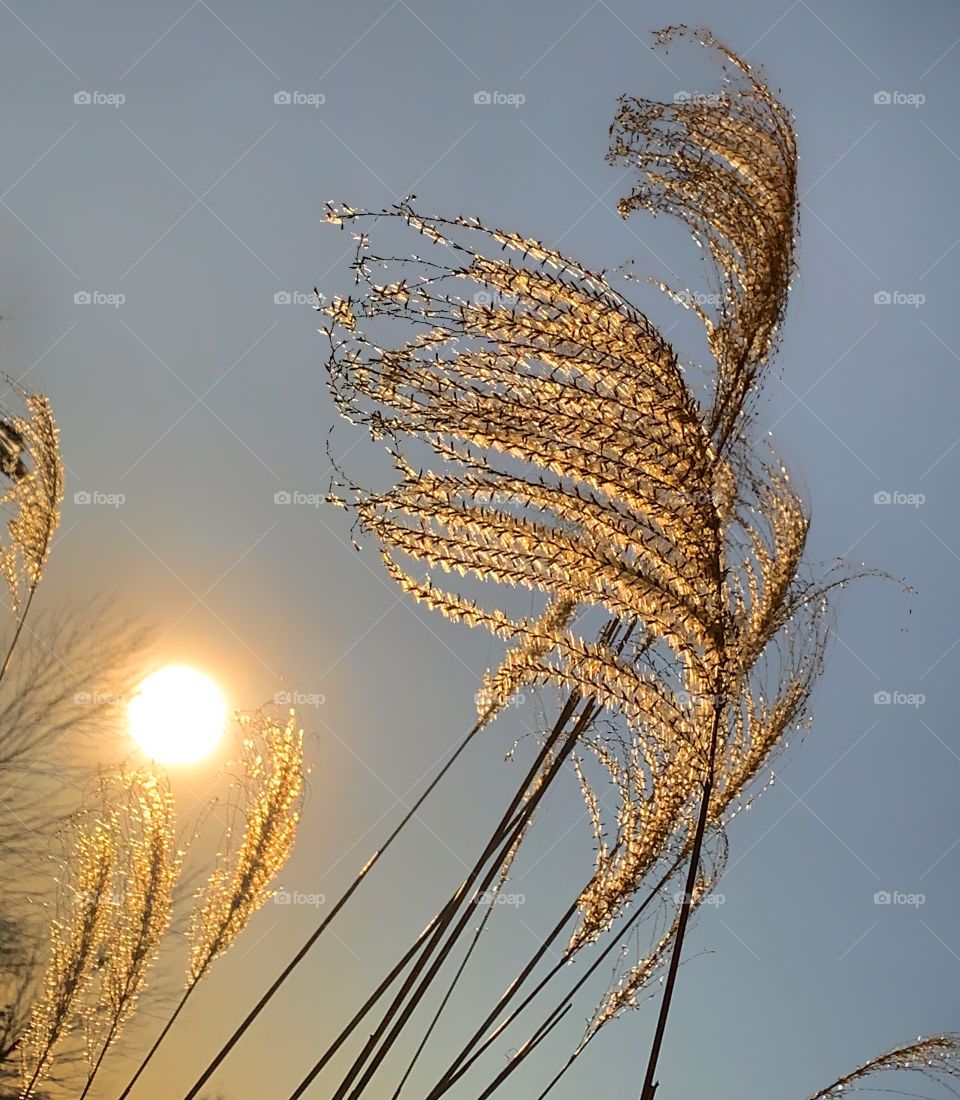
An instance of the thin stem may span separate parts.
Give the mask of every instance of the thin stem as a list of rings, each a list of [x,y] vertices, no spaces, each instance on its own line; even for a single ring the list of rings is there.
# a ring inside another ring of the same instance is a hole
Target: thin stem
[[[17,624],[13,637],[2,664],[0,667],[0,680],[2,680],[7,670],[13,653],[19,639],[37,588],[35,584],[29,590],[23,611]]]
[[[117,1100],[125,1100],[146,1068],[182,1011],[199,983],[199,977],[189,985],[188,985],[182,997],[157,1038],[123,1091]]]
[[[550,1023],[546,1025],[531,1038],[520,1053],[520,1060],[522,1060],[536,1048],[560,1022],[567,1012],[572,1008],[572,1004],[568,1004]],[[513,1070],[506,1066],[497,1077],[480,1096],[477,1100],[486,1100],[500,1085]]]
[[[666,982],[640,1100],[654,1100],[657,1085],[653,1080],[663,1039],[677,975],[684,938],[692,906],[711,795],[717,742],[722,705],[719,700],[715,704],[708,773],[704,784],[684,894]]]
[[[109,1048],[118,1030],[118,1017],[112,1023],[96,1061],[90,1071],[79,1100],[85,1100],[103,1062]]]
[[[398,1100],[405,1084],[416,1065],[418,1059],[430,1038],[440,1018],[455,990],[476,948],[494,910],[494,904],[490,904],[477,927],[466,952],[421,1040],[414,1053],[391,1099]]]
[[[463,882],[434,920],[436,927],[431,942],[425,946],[422,956],[387,1010],[378,1027],[370,1038],[341,1084],[338,1097],[342,1096],[369,1057],[391,1019],[400,1009],[401,1004],[432,953],[436,950],[440,940],[482,869],[501,843],[510,824],[515,822],[499,856],[488,875],[492,878],[510,850],[517,834],[524,826],[536,803],[527,803],[520,814],[514,817],[518,807],[579,700],[577,694],[572,692],[553,730],[521,784],[484,850]],[[328,1052],[311,1070],[289,1099],[295,1100],[303,1094],[329,1059]],[[423,995],[424,985],[414,994],[417,999]],[[446,944],[444,950],[448,952],[453,942]],[[345,1036],[341,1033],[338,1044]]]
[[[382,844],[366,862],[350,885],[321,923],[311,934],[220,1049],[186,1095],[184,1100],[194,1100],[200,1091],[277,992],[316,943],[326,929],[350,899],[368,873],[385,853],[482,727],[479,721],[462,740],[450,758]]]

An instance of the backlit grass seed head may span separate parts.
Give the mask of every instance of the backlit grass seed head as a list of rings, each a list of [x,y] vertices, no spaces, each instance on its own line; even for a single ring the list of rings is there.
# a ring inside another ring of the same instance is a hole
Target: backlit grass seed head
[[[181,868],[181,854],[175,846],[176,824],[174,799],[167,778],[145,773],[135,773],[122,778],[127,794],[121,820],[124,836],[120,854],[117,888],[117,905],[113,906],[111,927],[108,931],[109,946],[100,975],[98,1026],[92,1029],[88,1045],[94,1060],[114,1042],[133,1012],[172,916],[174,890]]]
[[[191,985],[200,979],[214,959],[226,951],[244,929],[252,916],[274,894],[273,881],[291,854],[300,819],[304,790],[303,730],[298,727],[296,713],[292,708],[284,721],[277,721],[263,710],[241,713],[238,718],[243,738],[242,769],[240,803],[234,807],[238,820],[192,917],[190,929],[191,957],[188,978]]]
[[[405,592],[449,618],[488,629],[508,644],[505,659],[484,677],[479,716],[488,721],[524,685],[554,685],[593,699],[627,727],[619,742],[590,742],[605,783],[620,796],[611,822],[585,769],[581,772],[597,834],[597,865],[569,951],[605,932],[664,854],[688,851],[715,744],[708,825],[714,831],[803,713],[823,652],[830,580],[812,581],[800,569],[810,518],[783,465],[772,452],[758,453],[747,430],[751,402],[773,352],[786,307],[797,227],[796,145],[789,114],[757,75],[707,32],[668,28],[660,42],[693,37],[719,57],[729,83],[724,95],[670,103],[624,98],[612,128],[611,160],[634,165],[638,181],[619,209],[669,213],[685,222],[704,249],[710,281],[721,289],[713,312],[697,307],[711,353],[706,400],[694,391],[663,333],[601,274],[521,234],[487,228],[474,218],[423,217],[408,200],[376,214],[328,206],[328,220],[354,232],[356,294],[326,307],[331,390],[344,416],[384,443],[396,476],[390,489],[370,491],[339,473],[332,496],[352,509],[360,530],[378,542],[385,568]],[[638,642],[622,652],[584,633],[598,611],[636,625]],[[422,256],[374,251],[371,236],[391,230],[416,232]],[[537,602],[532,614],[520,618],[503,603],[506,590],[527,590]]]
[[[17,389],[28,414],[0,422],[0,468],[10,481],[0,501],[12,513],[7,522],[7,540],[0,550],[0,571],[8,584],[14,616],[19,616],[24,594],[36,588],[42,577],[59,521],[64,487],[64,474],[59,445],[59,433],[48,399],[42,394],[30,393]]]
[[[920,1037],[917,1041],[889,1051],[869,1061],[814,1095],[808,1100],[836,1100],[858,1090],[861,1085],[868,1091],[872,1091],[872,1083],[867,1079],[886,1071],[905,1071],[941,1085],[953,1093],[957,1090],[960,1079],[960,1036],[952,1033],[938,1036]]]
[[[50,955],[28,1024],[19,1045],[21,1075],[24,1098],[47,1076],[57,1047],[90,1011],[87,995],[98,964],[107,946],[111,922],[111,908],[120,841],[120,816],[115,808],[106,807],[99,811],[85,813],[77,820],[67,875],[61,885],[58,917],[50,923]]]

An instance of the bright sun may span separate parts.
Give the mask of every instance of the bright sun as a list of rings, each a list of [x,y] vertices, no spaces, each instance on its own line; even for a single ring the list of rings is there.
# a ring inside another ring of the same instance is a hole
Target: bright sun
[[[127,707],[131,734],[143,751],[154,760],[164,763],[181,764],[195,762],[210,754],[219,742],[226,722],[227,712],[226,702],[219,688],[211,678],[195,669],[185,666],[167,666],[152,674],[143,681]]]

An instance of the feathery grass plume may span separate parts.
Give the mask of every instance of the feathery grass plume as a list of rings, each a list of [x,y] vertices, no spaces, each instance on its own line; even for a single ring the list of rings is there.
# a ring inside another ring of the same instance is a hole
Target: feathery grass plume
[[[613,981],[589,1022],[580,1044],[574,1053],[575,1058],[606,1023],[630,1009],[635,1009],[642,1003],[638,999],[665,962],[677,934],[682,896],[677,894],[673,899],[674,909],[665,929],[648,952],[624,968],[618,965]],[[700,868],[690,904],[693,910],[697,909],[709,895],[722,870],[726,855],[726,849],[724,845],[715,864],[711,869]]]
[[[230,948],[260,907],[274,894],[273,882],[291,854],[300,818],[305,789],[303,735],[294,709],[287,710],[285,719],[274,718],[264,707],[254,711],[236,713],[242,739],[238,795],[228,808],[230,819],[224,847],[191,915],[189,927],[190,955],[184,992],[149,1051],[145,1055],[118,1100],[126,1099],[214,961]]]
[[[20,618],[25,593],[28,599],[41,580],[59,520],[59,511],[64,489],[64,473],[59,444],[59,432],[47,397],[39,393],[30,393],[8,382],[22,401],[28,415],[6,417],[0,421],[0,471],[11,481],[0,502],[14,510],[7,524],[8,541],[0,553],[0,571],[8,584],[14,618]]]
[[[641,182],[619,206],[624,217],[641,208],[680,217],[705,249],[720,303],[712,314],[695,305],[713,357],[710,401],[697,400],[667,339],[606,278],[534,240],[465,218],[423,217],[408,200],[378,214],[328,205],[327,220],[354,229],[357,297],[338,298],[327,308],[331,389],[342,413],[385,443],[397,480],[386,492],[364,489],[339,472],[330,499],[353,510],[360,530],[379,542],[384,566],[405,592],[452,619],[486,628],[509,644],[503,664],[485,676],[479,714],[486,721],[524,684],[556,684],[594,700],[626,724],[620,755],[608,746],[598,757],[621,797],[613,840],[607,845],[598,796],[587,797],[599,838],[596,873],[580,899],[580,920],[567,948],[568,956],[607,931],[644,882],[671,856],[697,857],[704,830],[718,830],[793,726],[800,724],[825,648],[829,592],[843,577],[809,578],[801,565],[810,517],[784,466],[771,451],[757,452],[749,435],[749,404],[774,351],[787,300],[797,228],[796,145],[788,112],[746,64],[706,32],[668,27],[659,40],[694,37],[721,58],[729,88],[721,95],[668,104],[624,98],[612,130],[611,159],[635,162]],[[623,654],[583,634],[593,608],[638,625],[635,643]],[[428,252],[412,257],[372,252],[369,231],[394,222],[420,233]],[[509,613],[503,592],[516,587],[541,594],[541,611],[523,619]],[[473,589],[440,587],[438,574],[460,574]]]
[[[58,917],[51,922],[49,960],[28,1024],[19,1041],[22,1090],[20,1100],[26,1100],[49,1073],[55,1050],[88,1011],[86,997],[107,943],[120,838],[118,809],[102,797],[100,807],[82,812],[73,824],[73,842],[67,874],[62,884]]]
[[[273,882],[291,853],[300,819],[304,790],[303,731],[298,727],[295,709],[290,709],[284,722],[279,722],[262,710],[238,714],[243,740],[244,798],[234,825],[243,829],[239,845],[224,852],[209,880],[201,903],[192,915],[190,931],[191,949],[188,984],[196,984],[218,956],[225,952],[244,929],[252,916],[274,894]]]
[[[338,497],[380,543],[386,569],[408,593],[454,619],[484,626],[512,644],[502,666],[485,677],[482,716],[491,714],[524,684],[554,682],[592,697],[628,722],[633,792],[614,864],[602,863],[586,895],[575,947],[604,930],[678,833],[691,837],[713,740],[718,764],[711,806],[711,822],[739,795],[804,708],[825,634],[824,588],[799,574],[809,517],[776,456],[755,457],[745,434],[744,405],[770,352],[786,300],[796,219],[794,143],[786,111],[740,63],[736,108],[632,102],[621,110],[618,127],[659,146],[640,163],[654,185],[639,188],[625,206],[671,209],[711,242],[710,255],[725,291],[719,319],[704,318],[716,360],[715,403],[701,410],[666,339],[606,279],[537,242],[466,219],[424,218],[406,202],[377,216],[331,207],[328,218],[339,225],[397,218],[440,247],[440,255],[422,258],[371,255],[369,233],[359,230],[355,271],[362,295],[330,305],[331,383],[342,412],[386,441],[400,481],[386,492],[370,492],[342,480]],[[543,593],[547,602],[540,616],[518,620],[414,573],[413,564]],[[643,641],[624,657],[574,631],[577,616],[592,606],[642,624]],[[410,339],[382,347],[363,331],[383,316],[408,322]],[[422,471],[408,455],[417,445],[438,463],[438,472]],[[777,665],[773,695],[760,687],[768,663]],[[397,266],[403,278],[382,286],[377,271]],[[455,292],[466,281],[482,289],[470,299]],[[786,660],[770,654],[785,641]]]
[[[866,1079],[883,1072],[894,1071],[912,1072],[943,1086],[953,1093],[960,1094],[960,1085],[950,1082],[960,1082],[960,1035],[945,1034],[937,1036],[921,1037],[917,1041],[889,1051],[867,1062],[809,1098],[809,1100],[832,1100],[857,1090],[862,1086],[870,1091],[872,1087],[870,1081],[863,1085]]]
[[[106,936],[107,946],[99,975],[98,1006],[88,1018],[87,1052],[90,1069],[80,1099],[86,1097],[109,1050],[133,1014],[152,965],[171,920],[175,889],[183,854],[177,850],[175,840],[175,804],[167,778],[145,772],[121,777],[125,795],[120,821],[122,830],[117,879],[117,902],[111,909],[112,919]]]
[[[695,311],[703,322],[716,366],[715,398],[708,420],[708,431],[722,439],[734,431],[750,389],[772,349],[783,318],[791,276],[797,229],[797,148],[790,114],[748,64],[707,30],[673,26],[655,33],[662,48],[679,38],[695,40],[721,58],[729,86],[721,93],[688,97],[667,104],[623,95],[612,129],[608,161],[635,165],[640,178],[634,190],[617,204],[623,218],[640,209],[666,213],[685,221],[699,246],[706,246],[720,291],[716,315],[711,317],[687,291],[678,291],[658,282],[661,288]]]

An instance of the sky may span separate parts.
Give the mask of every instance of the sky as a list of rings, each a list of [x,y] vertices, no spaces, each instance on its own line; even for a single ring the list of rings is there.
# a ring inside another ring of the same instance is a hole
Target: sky
[[[960,9],[948,0],[699,2],[379,0],[348,5],[160,0],[151,4],[0,1],[3,167],[0,173],[0,345],[7,374],[49,395],[61,427],[68,482],[63,521],[41,598],[48,610],[98,594],[160,624],[151,660],[188,660],[219,678],[235,706],[253,706],[285,688],[299,692],[314,775],[298,845],[281,885],[314,901],[268,905],[206,982],[136,1097],[151,1100],[178,1096],[471,725],[479,676],[499,651],[489,639],[412,607],[383,574],[374,551],[352,549],[347,515],[319,503],[329,483],[328,433],[338,419],[325,387],[325,348],[308,295],[349,290],[350,237],[322,223],[326,199],[377,209],[414,192],[423,211],[470,215],[545,241],[593,266],[698,278],[697,254],[680,230],[638,214],[624,224],[614,207],[630,183],[604,161],[608,126],[621,92],[658,98],[717,89],[717,71],[694,51],[650,52],[651,30],[671,23],[704,24],[765,73],[794,114],[800,149],[801,240],[782,353],[768,375],[757,418],[802,484],[812,512],[811,560],[864,562],[894,579],[860,581],[843,594],[810,731],[777,762],[775,783],[730,829],[731,853],[718,904],[700,916],[688,941],[660,1069],[660,1097],[803,1098],[886,1047],[960,1026],[960,817],[956,687],[960,642],[956,289],[960,272],[958,72]],[[226,1100],[285,1098],[340,1022],[451,889],[519,773],[503,756],[539,719],[533,701],[511,709],[469,753],[399,846],[214,1081]],[[525,901],[494,923],[488,964],[451,1012],[451,1035],[469,1025],[573,888],[571,867],[590,858],[590,834],[573,777],[553,791],[510,889]],[[636,1097],[652,1030],[655,1001],[608,1028],[553,1095]],[[369,441],[341,424],[329,443],[358,479],[377,466]],[[695,332],[668,301],[647,296],[652,316],[698,349]],[[564,1057],[592,1004],[551,1037],[549,1057]],[[543,1062],[503,1092],[521,1098],[545,1079]]]

